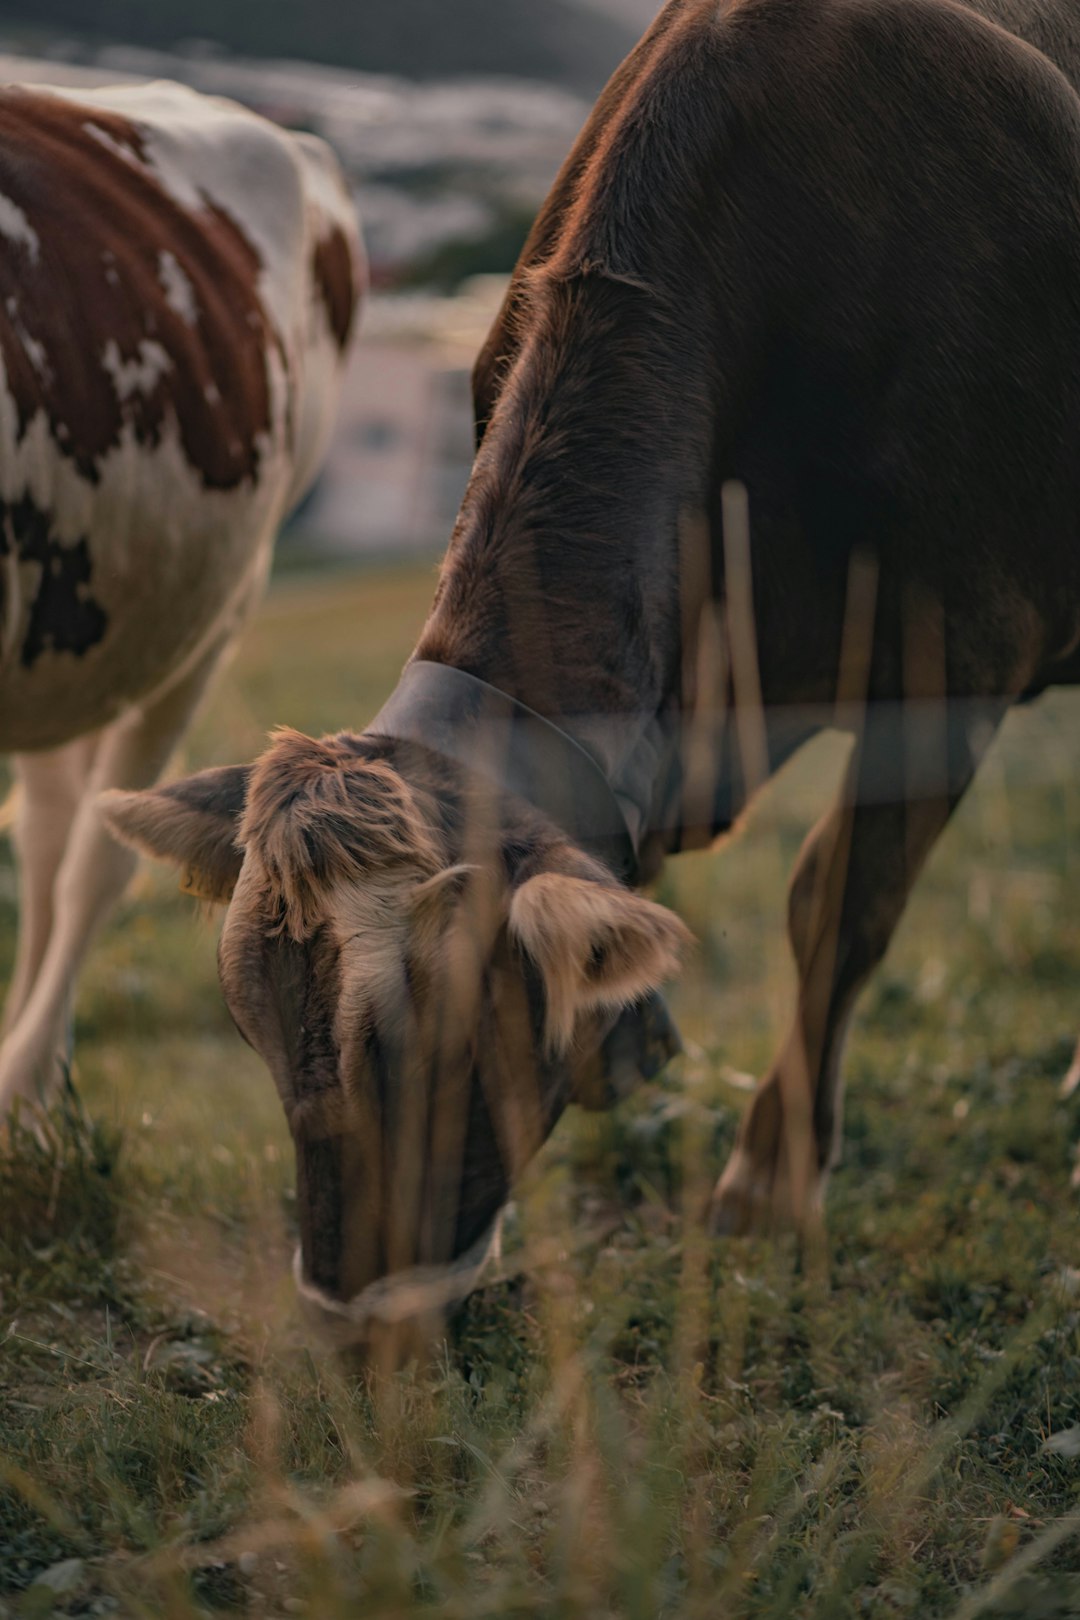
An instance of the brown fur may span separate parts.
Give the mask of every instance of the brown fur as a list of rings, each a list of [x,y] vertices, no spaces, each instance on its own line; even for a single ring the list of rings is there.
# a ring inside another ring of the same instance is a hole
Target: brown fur
[[[357,265],[355,254],[343,231],[336,226],[316,243],[313,258],[313,278],[315,287],[324,307],[329,325],[339,349],[343,352],[348,348],[355,325],[359,294]]]
[[[1009,703],[1069,671],[1080,622],[1080,369],[1080,39],[1065,6],[1009,0],[671,0],[601,99],[539,218],[474,376],[478,455],[417,656],[474,674],[571,732],[614,780],[634,738],[659,721],[679,743],[692,725],[708,753],[687,829],[685,758],[653,785],[645,869],[691,834],[728,829],[754,787],[856,692],[858,742],[841,801],[810,838],[795,885],[791,922],[801,984],[793,1033],[750,1111],[717,1204],[720,1224],[738,1227],[774,1208],[800,1217],[816,1207],[838,1124],[839,1046],[856,994],[885,949],[919,869]],[[300,874],[299,932],[317,922],[324,863],[346,878],[333,903],[342,985],[324,975],[323,1003],[337,996],[337,1073],[364,1101],[370,1173],[334,1171],[352,1215],[304,1261],[315,1284],[346,1291],[401,1263],[463,1252],[574,1090],[551,1051],[570,1051],[583,1072],[605,1035],[605,1010],[640,996],[675,968],[685,931],[661,908],[628,892],[526,804],[482,788],[422,749],[371,736],[283,750],[258,825],[279,899]],[[270,1064],[321,1085],[333,1043],[324,1029],[313,1058],[304,962],[275,979],[257,904],[234,922],[246,942],[244,993],[288,1026],[283,1044],[261,1036]],[[735,479],[748,491],[752,539],[742,572],[727,566],[724,489]],[[353,772],[366,785],[341,808],[311,783]],[[737,649],[749,639],[754,651],[753,703],[740,688]],[[480,864],[485,880],[434,884],[440,869]],[[694,653],[702,624],[723,644],[708,669]],[[739,758],[751,722],[765,734],[759,761]],[[927,743],[912,694],[943,717]],[[377,804],[372,837],[353,815],[366,794]]]
[[[0,91],[0,192],[23,211],[40,240],[40,261],[31,267],[16,251],[0,254],[0,347],[23,433],[38,411],[45,410],[54,442],[86,479],[95,480],[100,459],[118,444],[126,425],[140,444],[155,446],[174,415],[187,459],[209,489],[230,490],[258,475],[261,442],[272,426],[267,355],[281,346],[258,293],[259,260],[237,222],[210,204],[197,216],[185,210],[163,189],[152,172],[95,139],[89,123],[138,160],[142,151],[138,129],[117,116],[23,89]],[[135,389],[123,402],[101,360],[107,344],[115,343],[122,362],[133,360],[146,339],[160,344],[173,363],[149,395]],[[163,249],[171,253],[194,291],[199,320],[192,326],[169,304],[160,281],[159,262]],[[40,343],[45,362],[35,369],[29,349]]]
[[[866,647],[854,707],[868,717],[837,809],[814,833],[795,879],[792,923],[801,981],[794,1028],[744,1122],[737,1173],[720,1187],[718,1222],[730,1227],[811,1208],[838,1139],[840,1047],[856,994],[884,952],[919,870],[1009,703],[1078,674],[1074,650],[1080,622],[1080,381],[1071,357],[1080,346],[1080,26],[1075,6],[1058,0],[736,0],[672,0],[604,93],[541,213],[474,375],[479,454],[417,656],[467,669],[575,732],[613,772],[634,717],[683,716],[709,757],[657,787],[670,804],[695,776],[695,797],[654,826],[644,863],[732,825],[752,787],[828,719],[851,684],[850,648]],[[723,490],[731,479],[748,489],[751,532],[746,579],[727,580]],[[752,612],[755,715],[742,711],[733,655]],[[706,621],[720,628],[712,679],[698,682],[692,643]],[[934,738],[902,719],[910,697],[943,706]],[[877,588],[852,622],[853,583],[870,571]],[[739,752],[749,724],[765,745],[753,770]],[[699,539],[689,555],[678,539],[685,515]]]
[[[409,786],[387,763],[361,757],[347,739],[327,738],[318,741],[283,728],[253,769],[239,840],[246,853],[259,863],[280,914],[280,926],[296,940],[303,940],[325,919],[327,898],[336,885],[360,880],[381,868],[403,866],[414,876],[432,876],[437,869],[439,852]]]

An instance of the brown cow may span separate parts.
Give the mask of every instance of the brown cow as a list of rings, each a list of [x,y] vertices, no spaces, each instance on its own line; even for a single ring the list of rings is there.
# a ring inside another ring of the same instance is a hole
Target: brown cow
[[[46,1093],[58,1077],[73,979],[90,938],[129,877],[133,861],[100,824],[95,795],[103,788],[147,786],[156,780],[214,669],[260,596],[279,523],[315,476],[327,442],[363,272],[355,211],[337,160],[319,139],[289,134],[240,107],[168,83],[79,94],[20,89],[0,90],[0,750],[13,753],[19,785],[20,939],[0,1050],[0,1119],[16,1096]]]
[[[671,851],[730,826],[756,784],[824,723],[848,726],[856,743],[839,803],[809,837],[793,880],[790,929],[801,981],[793,1033],[750,1108],[714,1205],[723,1229],[816,1208],[837,1138],[841,1041],[857,992],[886,949],[916,875],[1010,704],[1080,672],[1080,99],[1080,10],[927,0],[672,0],[604,94],[542,212],[475,374],[480,449],[428,623],[392,702],[367,731],[321,741],[284,734],[254,766],[113,802],[107,814],[124,837],[183,866],[196,890],[230,902],[220,949],[221,985],[239,1026],[272,1067],[297,1142],[302,1284],[330,1317],[355,1328],[468,1286],[510,1181],[575,1093],[619,1009],[630,1024],[675,965],[686,934],[673,915],[633,891]]]

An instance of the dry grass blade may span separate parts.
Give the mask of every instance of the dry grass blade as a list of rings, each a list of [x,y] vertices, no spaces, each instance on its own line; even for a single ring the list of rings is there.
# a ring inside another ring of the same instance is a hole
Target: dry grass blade
[[[950,1615],[949,1620],[973,1620],[1001,1602],[1028,1574],[1036,1569],[1055,1551],[1080,1534],[1080,1509],[1065,1515],[1033,1537],[1031,1541],[1012,1556],[1006,1568],[983,1587],[965,1597]]]
[[[734,698],[734,721],[741,762],[745,795],[748,800],[767,781],[769,774],[768,744],[761,687],[755,625],[749,500],[745,486],[733,480],[724,486],[722,497],[726,616]]]

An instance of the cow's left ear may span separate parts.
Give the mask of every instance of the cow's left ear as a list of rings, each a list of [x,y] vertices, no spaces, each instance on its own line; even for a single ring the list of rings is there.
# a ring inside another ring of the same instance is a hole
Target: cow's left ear
[[[162,787],[142,792],[107,791],[98,800],[103,819],[115,837],[144,853],[177,865],[183,873],[182,889],[200,898],[222,902],[230,899],[242,865],[242,853],[235,842],[244,807],[250,766],[213,768]]]
[[[553,1054],[568,1051],[579,1016],[591,1011],[624,1007],[642,999],[678,971],[682,952],[693,940],[688,928],[669,910],[620,887],[560,873],[542,873],[527,880],[512,896],[509,919],[510,933],[539,969],[545,994],[546,1043]]]

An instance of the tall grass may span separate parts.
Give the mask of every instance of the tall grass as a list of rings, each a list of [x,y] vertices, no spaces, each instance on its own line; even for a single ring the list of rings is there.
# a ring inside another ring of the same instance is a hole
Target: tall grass
[[[809,1252],[789,1240],[709,1242],[698,1214],[730,1147],[748,1081],[768,1061],[788,1015],[793,977],[782,930],[784,881],[805,830],[835,791],[843,747],[826,737],[792,763],[729,851],[672,862],[661,885],[702,941],[676,1008],[690,1048],[669,1073],[608,1115],[569,1114],[516,1193],[499,1270],[459,1312],[432,1361],[380,1379],[311,1355],[296,1320],[286,1266],[293,1233],[290,1145],[269,1078],[233,1034],[216,989],[213,927],[188,909],[166,874],[146,871],[87,968],[77,1017],[76,1086],[44,1138],[16,1131],[0,1163],[0,1614],[285,1615],[392,1617],[651,1617],[1062,1616],[1080,1613],[1080,1250],[1071,1177],[1080,1103],[1057,1095],[1078,1026],[1080,708],[1058,693],[1010,719],[973,792],[937,849],[888,960],[867,996],[850,1048],[846,1163],[833,1182],[824,1247]],[[426,571],[386,570],[345,582],[293,584],[273,596],[188,749],[192,765],[252,756],[271,722],[317,731],[366,722],[391,685],[431,594]],[[14,916],[6,904],[0,948],[10,958]]]

